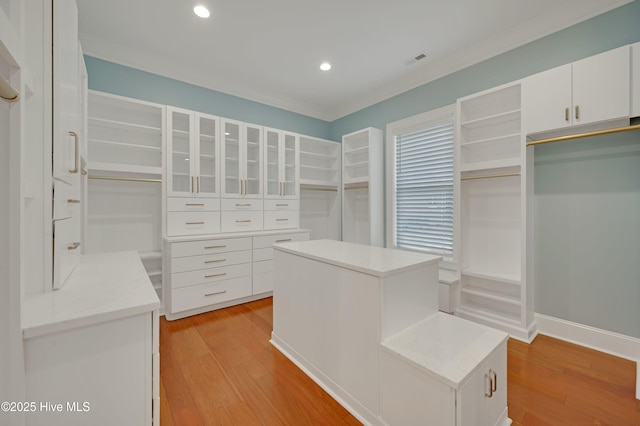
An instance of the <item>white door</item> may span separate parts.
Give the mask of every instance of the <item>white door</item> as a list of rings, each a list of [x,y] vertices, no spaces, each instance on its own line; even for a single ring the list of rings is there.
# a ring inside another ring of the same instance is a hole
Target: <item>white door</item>
[[[244,158],[241,141],[242,122],[229,120],[222,120],[222,127],[221,164],[222,196],[240,196],[244,186],[244,169],[241,164]]]
[[[245,123],[243,126],[244,158],[243,166],[244,170],[244,190],[242,195],[252,198],[261,198],[263,193],[262,182],[263,178],[262,173],[263,169],[262,140],[262,127]]]
[[[572,104],[571,100],[572,82],[572,64],[563,66],[540,73],[527,78],[523,82],[523,103],[524,107],[523,116],[525,120],[525,133],[529,134],[571,126],[571,116]]]
[[[204,197],[217,197],[219,194],[220,180],[218,176],[220,172],[219,157],[220,157],[219,136],[219,118],[203,114],[196,114],[195,129],[196,138],[194,146],[194,155],[192,167],[195,173],[196,179],[196,195]]]
[[[279,198],[282,194],[281,163],[282,159],[281,146],[281,132],[274,129],[265,129],[264,140],[265,138],[265,181],[265,198]]]
[[[167,163],[167,193],[171,196],[192,196],[195,192],[196,188],[196,184],[193,172],[192,158],[193,145],[192,141],[193,137],[193,115],[190,111],[173,108],[167,108],[167,122],[168,126],[167,139],[167,150],[168,154]]]

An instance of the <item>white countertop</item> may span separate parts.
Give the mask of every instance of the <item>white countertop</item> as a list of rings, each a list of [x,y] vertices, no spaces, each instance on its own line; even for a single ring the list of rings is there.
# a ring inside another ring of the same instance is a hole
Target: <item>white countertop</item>
[[[167,237],[163,238],[168,242],[174,242],[193,241],[217,239],[236,238],[259,236],[263,236],[285,234],[300,233],[311,232],[307,229],[293,228],[291,229],[265,230],[238,232],[233,232],[209,234],[188,235]]]
[[[394,249],[390,249],[334,240],[323,239],[315,240],[275,244],[274,249],[352,270],[379,277],[384,277],[415,268],[438,263],[442,257]]]
[[[456,389],[474,372],[492,351],[508,338],[507,333],[448,314],[439,312],[424,320],[383,341],[382,346],[384,350],[407,361],[428,374]]]
[[[160,308],[160,302],[136,251],[127,251],[101,254],[83,255],[69,278],[60,289],[45,293],[29,294],[25,296],[23,320],[23,338],[30,338],[152,311]]]

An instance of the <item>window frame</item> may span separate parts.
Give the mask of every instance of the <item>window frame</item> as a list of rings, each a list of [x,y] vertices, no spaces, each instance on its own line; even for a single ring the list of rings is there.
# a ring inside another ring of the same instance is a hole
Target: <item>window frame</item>
[[[445,106],[387,124],[386,129],[386,163],[385,174],[387,201],[386,206],[386,247],[429,254],[443,257],[443,266],[455,267],[457,262],[458,244],[457,238],[458,192],[458,183],[456,177],[457,164],[456,141],[457,137],[456,114],[456,103]],[[453,138],[452,142],[453,154],[453,236],[453,252],[451,256],[431,251],[397,246],[396,237],[396,164],[395,139],[397,134],[404,134],[444,123],[453,120]]]

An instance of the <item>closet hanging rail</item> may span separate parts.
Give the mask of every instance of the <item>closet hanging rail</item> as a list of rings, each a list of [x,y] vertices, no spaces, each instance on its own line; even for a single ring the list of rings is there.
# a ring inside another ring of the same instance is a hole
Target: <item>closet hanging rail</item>
[[[129,182],[140,182],[161,183],[162,179],[140,178],[117,177],[109,176],[89,176],[89,179],[102,180],[126,181]]]
[[[368,189],[368,184],[365,184],[361,185],[357,185],[345,186],[344,189],[345,190],[364,189]]]
[[[19,92],[11,86],[5,78],[0,76],[0,97],[5,100],[9,102],[16,102],[19,98]]]
[[[558,142],[581,138],[610,134],[616,133],[636,130],[640,130],[640,125],[631,125],[628,126],[610,129],[588,132],[577,134],[557,137],[533,141],[527,142],[525,146],[533,146],[542,144]]]
[[[516,176],[520,176],[520,172],[516,172],[512,173],[497,174],[487,175],[481,175],[475,176],[461,177],[461,180],[473,180],[477,179],[496,178],[507,177]]]
[[[337,188],[329,187],[321,187],[307,186],[301,185],[300,188],[301,190],[310,191],[318,191],[333,192],[337,192],[338,190]]]

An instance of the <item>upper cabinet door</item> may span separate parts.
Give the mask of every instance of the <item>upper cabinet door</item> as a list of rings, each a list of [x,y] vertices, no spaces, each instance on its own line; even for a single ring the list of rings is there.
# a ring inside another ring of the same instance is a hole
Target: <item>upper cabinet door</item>
[[[81,124],[79,98],[79,89],[81,82],[78,52],[79,46],[78,39],[77,8],[74,0],[55,0],[53,4],[53,85],[53,177],[75,187],[79,187],[80,177]]]
[[[222,196],[239,196],[244,186],[241,163],[244,159],[241,148],[241,141],[242,123],[229,120],[222,120],[222,144],[221,148],[222,166]]]
[[[196,114],[196,136],[195,151],[196,157],[193,166],[197,167],[196,174],[196,195],[206,197],[214,197],[219,195],[220,180],[218,176],[220,172],[220,162],[219,129],[219,120],[217,117],[201,114]]]
[[[265,129],[265,198],[276,198],[282,195],[282,186],[280,170],[282,166],[281,163],[282,158],[281,147],[281,132],[273,129]]]
[[[284,132],[283,135],[283,151],[282,155],[283,159],[282,164],[282,196],[289,198],[298,198],[299,162],[299,139],[297,135]]]
[[[244,146],[245,159],[244,164],[244,190],[242,195],[253,198],[262,197],[262,167],[263,163],[262,158],[262,127],[249,124],[243,124]]]
[[[573,64],[573,107],[572,116],[573,124],[587,124],[630,116],[630,46],[625,46],[578,61]]]
[[[525,108],[523,115],[525,122],[525,132],[528,134],[571,126],[572,88],[572,65],[568,64],[529,77],[523,81],[523,104]]]
[[[191,112],[174,108],[167,108],[167,125],[168,129],[167,136],[167,191],[168,195],[177,196],[189,196],[193,195],[196,189],[195,175],[193,171],[192,159],[193,155],[193,115]]]

